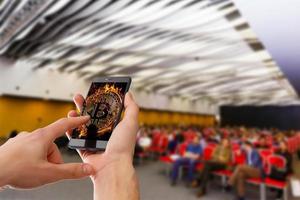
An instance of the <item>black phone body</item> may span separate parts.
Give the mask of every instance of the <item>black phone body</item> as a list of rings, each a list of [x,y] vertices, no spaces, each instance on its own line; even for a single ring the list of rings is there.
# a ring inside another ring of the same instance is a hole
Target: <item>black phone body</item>
[[[131,83],[131,77],[99,77],[94,79],[92,83],[82,108],[81,113],[82,116],[89,115],[91,120],[86,124],[84,124],[79,127],[75,128],[72,132],[71,138],[69,142],[69,148],[75,149],[79,149],[91,151],[102,151],[106,149],[106,146],[113,130],[120,120],[121,114],[123,110],[124,106],[124,101],[125,95],[128,91]]]

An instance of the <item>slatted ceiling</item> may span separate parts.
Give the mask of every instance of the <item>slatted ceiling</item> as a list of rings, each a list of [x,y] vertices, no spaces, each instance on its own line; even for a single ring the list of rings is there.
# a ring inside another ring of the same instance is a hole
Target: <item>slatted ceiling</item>
[[[208,95],[213,98],[229,99],[232,98],[239,98],[243,100],[245,100],[245,97],[249,97],[253,98],[257,97],[261,98],[262,97],[268,98],[272,98],[272,96],[270,96],[278,93],[276,89],[266,92],[262,91],[246,91],[248,92],[240,91],[240,90],[224,93],[223,94],[210,92],[208,93],[203,93],[207,95]],[[198,92],[195,96],[204,94],[202,93],[204,92]],[[286,93],[283,93],[279,95],[286,95]],[[266,95],[267,93],[267,97]],[[251,100],[250,98],[249,100]]]
[[[169,0],[158,1],[140,0],[128,0],[116,1],[110,0],[94,1],[90,0],[72,1],[57,0],[43,13],[30,24],[26,26],[20,34],[13,37],[15,33],[11,33],[10,43],[6,45],[0,39],[0,51],[4,54],[32,63],[34,70],[57,70],[71,75],[78,74],[80,78],[88,79],[101,75],[131,75],[133,79],[133,86],[139,89],[176,96],[186,97],[196,101],[207,97],[220,104],[227,103],[264,103],[261,101],[269,101],[268,90],[276,88],[273,102],[277,104],[289,102],[295,102],[296,96],[288,81],[280,81],[283,77],[281,71],[252,31],[245,20],[231,1],[227,0],[218,1],[204,0],[200,1],[190,0],[175,1]],[[7,1],[0,7],[0,17],[12,5],[15,1]],[[9,19],[18,19],[18,14],[15,9],[12,15],[7,16],[6,25],[9,26]],[[29,0],[40,6],[46,2]],[[0,30],[5,30],[5,25],[0,24]],[[259,96],[250,95],[254,92],[260,92]],[[266,87],[260,87],[262,83],[266,83]],[[22,15],[30,16],[34,14],[28,13]],[[243,96],[241,90],[248,94]]]
[[[185,77],[180,78],[182,79],[175,79],[171,82],[170,80],[170,86],[166,86],[165,88],[161,88],[158,92],[164,93],[168,92],[175,93],[179,93],[183,94],[186,93],[190,93],[194,91],[200,90],[202,91],[209,87],[212,91],[212,88],[216,86],[216,82],[213,82],[206,79],[202,80],[201,79],[197,81],[197,84],[193,85],[187,85],[191,82],[194,83],[195,79],[192,79],[186,80]],[[223,80],[225,79],[220,78],[218,81],[218,83],[224,84],[228,83],[228,79]]]
[[[236,84],[238,85],[232,85],[226,81],[221,84],[220,83],[215,85],[216,86],[210,86],[213,88],[210,91],[214,93],[220,92],[221,93],[228,92],[228,88],[230,90],[238,90],[243,89],[241,90],[248,89],[249,91],[249,87],[247,87],[251,84],[261,83],[261,81],[257,80],[250,79],[247,81],[240,82],[238,81],[234,81],[239,83]]]
[[[127,11],[126,8],[120,11],[120,12],[113,16],[109,16],[108,19],[109,20],[119,20],[122,22],[129,23],[134,21],[135,24],[143,24],[148,23],[157,19],[158,18],[164,17],[165,13],[171,9],[166,8],[162,11],[164,12],[157,13],[156,15],[152,15],[153,13],[159,9],[163,8],[166,4],[168,2],[164,1],[160,1],[154,5],[154,4],[151,6],[147,6],[142,9],[138,9],[134,11],[135,13],[136,14],[132,14],[132,10],[128,9]],[[129,16],[127,15],[130,14]]]
[[[242,87],[242,90],[253,92],[258,92],[256,91],[261,90],[265,91],[266,89],[271,90],[273,85],[276,89],[280,89],[280,87],[274,86],[275,85],[267,81],[268,87],[269,88],[263,88],[263,81],[262,83],[257,85],[253,85],[252,87],[248,87],[247,84],[239,84],[239,87],[230,86],[217,89],[214,88],[216,87],[211,87],[211,89],[209,92],[205,92],[206,94],[210,93],[211,95],[212,93],[219,94],[220,96],[220,91],[222,91],[222,93],[229,93],[234,94],[241,90]],[[185,90],[179,90],[181,91],[176,93],[178,94],[182,94],[180,95],[189,94],[195,95],[199,94],[203,94],[205,90],[200,87],[190,86],[192,87],[185,87]],[[256,88],[253,87],[255,86]],[[201,85],[200,83],[199,85]]]
[[[238,73],[239,75],[245,77],[245,76],[249,76],[254,78],[258,78],[260,77],[264,79],[268,78],[269,79],[278,76],[277,71],[272,68],[268,69],[269,68],[261,68],[257,69],[249,67],[249,68],[244,70],[240,70]]]
[[[38,17],[41,13],[43,11],[48,8],[52,5],[53,1],[27,1],[27,3],[22,6],[22,8],[18,10],[18,6],[15,6],[13,12],[11,12],[9,17],[6,21],[5,19],[6,24],[3,25],[6,25],[2,31],[2,35],[1,40],[2,45],[7,43],[8,42],[12,39],[11,34],[19,33],[24,28],[26,24],[31,24],[35,17]]]

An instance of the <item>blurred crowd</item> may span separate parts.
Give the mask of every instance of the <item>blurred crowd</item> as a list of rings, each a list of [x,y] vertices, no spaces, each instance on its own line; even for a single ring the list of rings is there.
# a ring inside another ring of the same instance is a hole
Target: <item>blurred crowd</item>
[[[300,134],[295,131],[282,131],[275,129],[265,129],[238,127],[215,127],[201,128],[192,126],[188,127],[166,126],[141,126],[138,134],[135,155],[136,159],[152,158],[160,161],[166,164],[169,168],[168,174],[170,179],[170,185],[175,186],[179,180],[184,180],[188,187],[199,188],[197,196],[202,198],[207,192],[207,185],[212,175],[219,175],[225,178],[222,184],[225,191],[230,192],[235,191],[236,198],[240,200],[245,199],[245,189],[247,181],[251,181],[258,184],[262,181],[270,181],[266,183],[270,185],[276,193],[276,199],[282,199],[285,188],[285,183],[288,177],[293,174],[292,164],[293,160],[293,154],[299,152],[300,140]]]
[[[241,200],[245,199],[246,193],[246,187],[248,183],[254,184],[259,186],[262,184],[271,188],[277,199],[287,199],[286,195],[287,181],[293,174],[293,163],[296,157],[300,161],[300,132],[294,131],[283,131],[275,129],[264,129],[240,127],[207,127],[203,128],[195,126],[141,126],[138,133],[135,150],[135,160],[139,163],[147,159],[156,160],[163,163],[166,167],[166,171],[171,185],[175,187],[179,181],[184,181],[187,187],[197,188],[197,196],[202,197],[208,192],[207,187],[213,176],[218,176],[222,177],[222,186],[224,191],[236,194],[236,199]],[[60,137],[55,142],[59,148],[66,148],[69,140],[65,137]],[[13,130],[9,137],[16,137],[17,131]]]

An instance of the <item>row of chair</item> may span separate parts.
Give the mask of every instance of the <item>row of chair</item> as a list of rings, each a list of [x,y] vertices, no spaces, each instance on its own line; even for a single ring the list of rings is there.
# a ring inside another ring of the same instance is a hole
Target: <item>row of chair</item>
[[[288,185],[286,181],[281,181],[272,179],[268,177],[266,178],[253,178],[246,181],[250,184],[256,185],[260,187],[260,200],[266,200],[266,188],[274,188],[278,189],[283,190],[283,194],[284,200],[287,200],[287,185]],[[260,150],[259,152],[262,158],[264,167],[266,174],[270,174],[272,166],[280,168],[286,168],[286,161],[284,157],[274,154],[271,149],[266,149],[264,150]],[[228,166],[230,169],[234,169],[236,166],[245,164],[246,160],[245,156],[239,152],[240,148],[234,147],[232,149],[232,159]],[[208,144],[206,148],[204,149],[202,158],[196,166],[196,170],[198,171],[202,170],[204,165],[203,162],[211,160],[212,156],[215,146],[215,144]],[[166,164],[166,173],[168,174],[170,173],[171,165],[175,162],[174,155],[165,155],[160,157],[160,161]],[[219,170],[212,173],[215,175],[221,177],[222,184],[225,185],[227,179],[233,174],[233,170]],[[177,152],[176,152],[179,156],[183,155],[188,144],[187,142],[180,144],[177,148]],[[179,173],[182,174],[182,172]]]

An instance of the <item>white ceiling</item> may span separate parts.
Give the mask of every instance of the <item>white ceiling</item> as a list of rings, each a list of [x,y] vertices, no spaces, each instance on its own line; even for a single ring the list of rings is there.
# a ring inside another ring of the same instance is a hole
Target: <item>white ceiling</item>
[[[207,0],[159,0],[103,0],[99,1],[89,0],[72,1],[68,0],[25,0],[21,2],[16,0],[4,0],[0,9],[0,53],[5,56],[20,60],[29,63],[32,67],[32,73],[46,69],[57,71],[72,76],[76,74],[82,79],[90,79],[96,76],[104,76],[129,75],[133,77],[133,85],[134,89],[172,96],[178,96],[197,101],[203,99],[208,99],[215,104],[222,105],[226,104],[237,105],[249,104],[254,105],[274,104],[278,105],[299,104],[297,94],[270,55],[265,49],[233,3],[228,0],[215,1]]]

